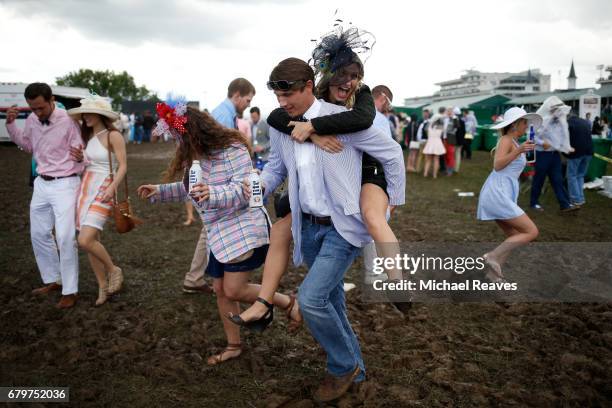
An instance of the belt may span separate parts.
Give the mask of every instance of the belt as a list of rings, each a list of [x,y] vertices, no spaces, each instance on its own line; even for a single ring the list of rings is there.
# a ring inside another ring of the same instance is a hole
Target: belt
[[[323,217],[319,217],[306,213],[303,212],[303,217],[312,223],[315,224],[327,226],[331,226],[333,224],[330,216]]]
[[[73,174],[65,176],[54,177],[41,174],[39,174],[40,177],[46,181],[51,181],[53,180],[66,178],[78,176],[76,175],[78,174],[74,173]]]

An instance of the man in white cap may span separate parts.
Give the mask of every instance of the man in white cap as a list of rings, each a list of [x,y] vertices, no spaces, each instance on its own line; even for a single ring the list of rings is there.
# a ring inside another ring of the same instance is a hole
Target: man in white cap
[[[560,153],[568,153],[573,151],[569,143],[569,132],[567,120],[567,116],[571,108],[563,103],[558,97],[553,95],[545,100],[543,104],[536,112],[543,117],[543,124],[535,135],[536,152],[535,174],[533,178],[530,201],[531,208],[542,211],[542,207],[539,203],[539,197],[547,175],[549,178],[562,212],[571,211],[578,208],[570,206],[568,194],[563,185],[563,178]]]
[[[82,148],[82,139],[78,125],[64,110],[56,108],[51,89],[46,83],[32,83],[26,87],[24,96],[32,112],[26,120],[25,129],[19,129],[15,123],[18,112],[17,108],[10,108],[7,112],[6,127],[11,140],[28,153],[32,153],[38,165],[37,171],[39,175],[34,182],[34,189],[30,207],[30,220],[31,238],[36,261],[45,286],[31,291],[36,295],[44,295],[54,291],[62,290],[62,297],[57,307],[62,309],[74,306],[78,290],[78,255],[75,237],[76,204],[80,183],[80,174],[84,167],[82,162],[76,162],[70,154],[70,146],[77,149]],[[55,239],[51,233],[55,228]]]

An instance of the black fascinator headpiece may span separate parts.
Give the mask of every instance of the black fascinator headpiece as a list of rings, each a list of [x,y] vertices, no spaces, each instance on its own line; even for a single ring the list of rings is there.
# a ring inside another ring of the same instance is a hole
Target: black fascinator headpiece
[[[314,49],[312,53],[311,62],[315,71],[315,75],[327,76],[329,74],[333,75],[338,69],[353,62],[359,54],[361,57],[361,61],[365,62],[369,56],[372,48],[376,41],[374,36],[369,32],[360,30],[355,27],[349,27],[345,29],[337,22],[333,31],[323,36]]]

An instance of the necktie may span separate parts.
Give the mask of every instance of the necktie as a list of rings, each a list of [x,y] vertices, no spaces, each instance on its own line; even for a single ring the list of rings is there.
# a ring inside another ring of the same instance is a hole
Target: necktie
[[[49,126],[50,124],[49,120],[47,119],[39,119],[39,120],[41,124],[41,125],[45,126],[45,125]]]
[[[301,122],[307,122],[308,120],[302,115],[294,118],[292,118],[292,121]]]

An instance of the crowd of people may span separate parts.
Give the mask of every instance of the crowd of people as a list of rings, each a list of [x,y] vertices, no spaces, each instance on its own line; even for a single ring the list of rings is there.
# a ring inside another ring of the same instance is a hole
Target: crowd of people
[[[113,210],[114,198],[128,171],[126,143],[158,140],[176,140],[176,151],[163,184],[144,184],[137,188],[138,195],[151,203],[186,202],[188,225],[195,209],[203,224],[189,270],[183,278],[183,291],[190,293],[214,293],[227,345],[207,360],[208,365],[218,365],[242,355],[241,328],[263,332],[274,318],[274,307],[284,310],[292,332],[305,325],[327,355],[327,373],[313,397],[322,402],[335,400],[367,377],[359,342],[347,315],[344,276],[365,245],[374,242],[364,252],[366,269],[375,256],[394,258],[399,254],[399,241],[387,222],[397,206],[405,204],[406,173],[421,171],[436,178],[440,169],[449,176],[460,172],[462,158],[471,158],[471,141],[478,125],[472,111],[442,107],[436,114],[424,110],[422,119],[401,120],[392,111],[393,92],[386,84],[370,88],[362,82],[365,73],[361,54],[369,52],[368,33],[352,28],[335,30],[320,41],[312,52],[312,64],[296,58],[283,59],[271,71],[267,85],[280,104],[264,121],[258,108],[250,108],[250,121],[242,119],[257,91],[250,81],[241,77],[230,82],[226,98],[210,114],[186,105],[182,98],[157,104],[157,120],[151,112],[127,117],[115,113],[106,99],[94,95],[81,101],[80,107],[66,111],[55,106],[49,85],[34,82],[26,88],[25,97],[32,110],[22,131],[15,125],[16,109],[7,111],[7,128],[12,140],[35,158],[39,166],[30,209],[32,246],[44,285],[32,292],[39,295],[62,290],[58,308],[72,308],[78,300],[78,262],[76,242],[86,252],[100,289],[94,305],[101,306],[122,287],[124,276],[101,241],[101,233]],[[485,255],[491,282],[504,281],[502,267],[511,250],[535,239],[539,233],[534,223],[517,204],[518,178],[525,164],[524,152],[536,149],[538,154],[531,206],[539,209],[538,198],[545,177],[549,175],[562,210],[574,209],[584,204],[578,179],[586,163],[580,155],[586,150],[566,130],[564,105],[552,100],[534,114],[512,107],[497,126],[501,133],[494,160],[494,170],[484,184],[478,203],[478,220],[495,220],[507,237],[502,245]],[[278,293],[279,282],[292,259],[295,266],[305,264],[309,269],[296,293]],[[276,221],[272,222],[265,207],[248,205],[252,193],[249,176],[258,170],[266,199],[274,196]],[[575,155],[569,199],[559,187],[557,151]],[[530,124],[539,129],[537,141],[517,142]],[[189,168],[199,164],[204,180],[190,186]],[[385,278],[392,282],[402,280],[401,270],[388,268]],[[250,283],[251,271],[263,266],[262,284]],[[400,142],[409,150],[406,164]],[[252,305],[241,312],[240,302]],[[212,280],[212,287],[204,280],[207,274]],[[116,122],[128,125],[118,130]]]
[[[167,142],[170,140],[152,132],[158,119],[157,115],[148,110],[143,111],[145,112],[132,112],[128,114],[122,112],[118,114],[113,126],[122,134],[126,143],[140,144],[144,142],[146,143]]]
[[[440,171],[449,176],[460,172],[462,159],[470,160],[472,156],[472,143],[478,123],[473,111],[458,107],[440,107],[435,115],[428,109],[423,110],[420,120],[415,114],[402,118],[401,113],[397,135],[397,139],[409,151],[405,170],[410,173],[422,173],[425,177],[429,175],[436,179]],[[393,114],[388,114],[391,124],[395,121]]]
[[[593,120],[591,120],[591,114],[589,111],[586,115],[586,120],[588,121],[591,128],[591,134],[597,136],[604,138],[612,139],[612,128],[610,128],[608,116],[595,116]]]

